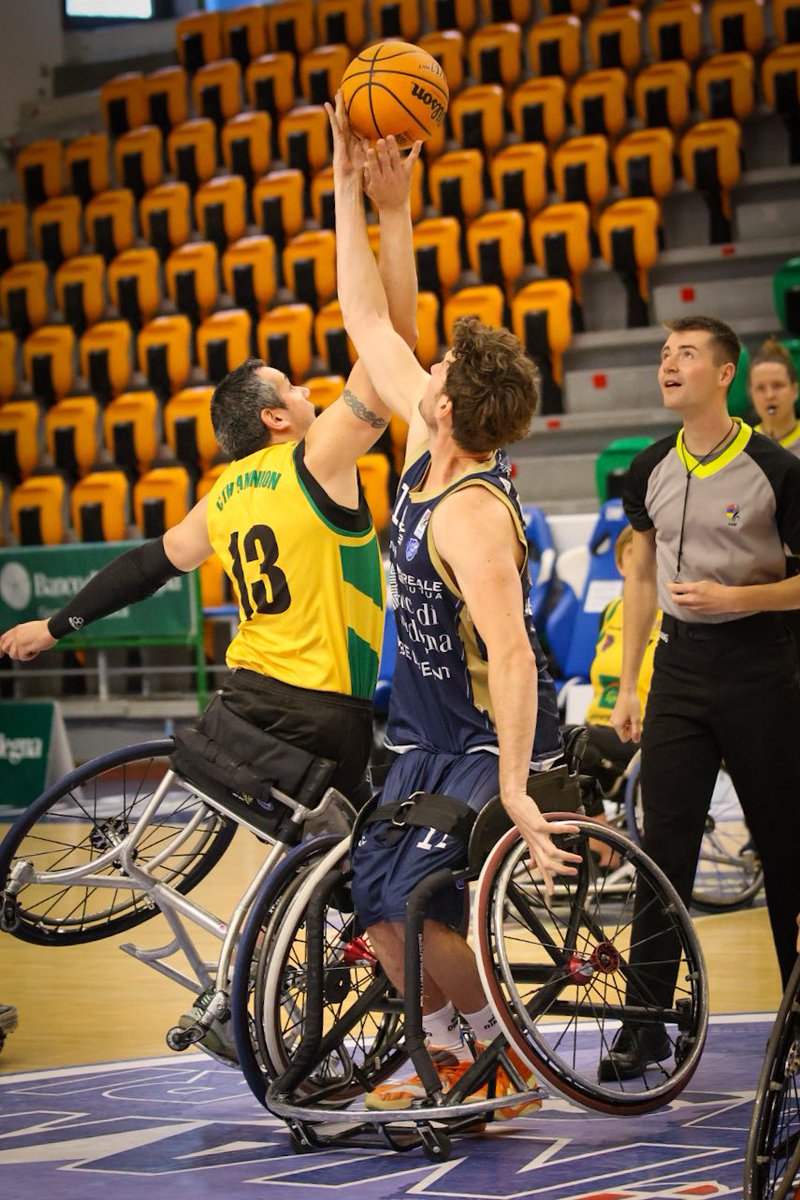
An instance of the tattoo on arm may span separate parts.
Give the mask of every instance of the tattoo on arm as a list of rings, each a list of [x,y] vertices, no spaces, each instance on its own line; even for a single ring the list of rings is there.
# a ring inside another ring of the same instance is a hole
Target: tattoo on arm
[[[369,409],[356,397],[354,393],[347,388],[344,388],[343,397],[345,403],[359,419],[368,423],[375,429],[379,429],[385,427],[387,422]]]

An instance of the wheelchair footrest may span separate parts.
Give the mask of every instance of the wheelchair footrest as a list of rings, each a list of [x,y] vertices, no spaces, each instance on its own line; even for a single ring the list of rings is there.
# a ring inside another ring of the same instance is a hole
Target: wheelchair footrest
[[[434,1122],[460,1121],[467,1117],[473,1121],[481,1114],[490,1114],[495,1111],[546,1099],[550,1093],[540,1087],[496,1097],[448,1104],[415,1104],[406,1108],[382,1111],[358,1107],[356,1103],[343,1110],[324,1109],[306,1104],[299,1105],[270,1086],[265,1097],[266,1107],[275,1115],[287,1121],[319,1125],[343,1125],[352,1127],[377,1126],[393,1123],[404,1126]]]

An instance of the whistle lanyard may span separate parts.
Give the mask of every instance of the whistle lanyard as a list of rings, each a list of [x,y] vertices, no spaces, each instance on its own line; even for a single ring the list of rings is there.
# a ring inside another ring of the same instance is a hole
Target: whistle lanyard
[[[703,456],[696,459],[693,465],[689,468],[686,455],[689,454],[684,441],[681,446],[683,463],[686,470],[686,478],[680,529],[674,582],[680,582],[680,572],[681,568],[689,490],[690,482],[693,474],[697,468],[705,464],[728,440],[736,428],[736,423],[732,418],[730,427],[719,441]]]

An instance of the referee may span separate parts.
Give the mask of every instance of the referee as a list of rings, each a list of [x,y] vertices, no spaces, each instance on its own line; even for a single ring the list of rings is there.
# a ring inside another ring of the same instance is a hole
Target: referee
[[[631,464],[623,502],[634,532],[631,562],[624,586],[623,659],[619,695],[610,720],[622,740],[642,741],[643,848],[667,874],[685,903],[689,902],[710,800],[721,761],[725,761],[763,865],[768,909],[784,984],[796,960],[794,931],[800,900],[797,854],[800,844],[800,680],[796,650],[780,611],[800,607],[800,577],[787,578],[784,543],[794,555],[800,552],[800,459],[729,414],[726,401],[741,347],[736,334],[723,322],[698,315],[669,322],[658,374],[664,406],[681,417],[682,429],[641,452]],[[666,1008],[672,1006],[676,957],[654,905],[635,913],[631,954],[632,978]],[[673,1049],[664,1024],[623,1024],[599,1070],[601,1081],[639,1077],[649,1064],[670,1058]],[[637,688],[638,671],[658,606],[664,611],[643,732]]]

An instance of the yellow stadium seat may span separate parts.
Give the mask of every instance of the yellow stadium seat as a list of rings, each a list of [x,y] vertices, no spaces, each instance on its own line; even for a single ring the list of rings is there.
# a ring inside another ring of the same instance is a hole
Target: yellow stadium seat
[[[189,73],[193,73],[203,65],[222,58],[222,28],[219,12],[212,12],[196,12],[179,18],[176,27],[176,51],[179,61]]]
[[[590,56],[595,67],[601,69],[618,68],[631,73],[638,68],[641,58],[641,15],[635,6],[604,8],[588,20],[588,40]]]
[[[187,243],[171,253],[165,264],[165,280],[168,293],[179,311],[188,315],[194,324],[216,307],[218,299],[218,256],[216,248],[212,242]]]
[[[515,282],[521,275],[524,264],[523,246],[525,229],[525,221],[522,213],[515,209],[486,212],[472,221],[467,230],[467,244],[471,270],[477,272],[483,282],[501,287]]]
[[[53,139],[45,139],[32,142],[22,148],[17,155],[15,166],[19,189],[29,207],[34,207],[62,194],[63,187],[63,155],[61,143]]]
[[[497,328],[503,325],[505,297],[501,288],[494,285],[481,285],[463,288],[448,298],[444,306],[444,331],[446,343],[452,342],[454,322],[462,317],[475,316],[488,326]]]
[[[570,80],[579,74],[582,67],[581,22],[576,15],[569,13],[543,18],[532,25],[528,37],[528,60],[533,76],[556,76]]]
[[[102,412],[102,420],[105,446],[116,464],[126,470],[131,477],[148,469],[155,458],[158,449],[161,421],[158,400],[154,391],[143,390],[134,392],[124,392],[113,399]]]
[[[317,31],[317,40],[319,44],[346,44],[352,51],[362,46],[366,38],[366,26],[364,16],[364,6],[362,0],[318,0],[314,7]]]
[[[56,467],[72,480],[87,473],[97,458],[99,409],[96,398],[90,395],[66,396],[47,411],[45,418],[45,430],[47,449]]]
[[[313,313],[310,307],[304,304],[288,304],[273,307],[262,316],[257,327],[258,354],[266,363],[285,373],[296,383],[301,382],[309,371],[311,362],[311,346],[313,323]]]
[[[469,34],[475,27],[480,15],[478,0],[426,0],[426,8],[427,24],[432,30],[443,31],[457,30],[463,34]]]
[[[586,73],[575,81],[571,90],[570,101],[574,118],[581,132],[586,135],[599,134],[614,138],[622,133],[627,123],[626,100],[628,78],[624,70],[617,68],[607,68]]]
[[[511,19],[483,26],[472,34],[469,43],[469,56],[470,72],[473,78],[482,84],[497,84],[508,87],[518,83],[522,70],[522,36],[520,26]]]
[[[699,65],[694,79],[698,106],[705,116],[712,119],[731,118],[741,121],[750,115],[754,107],[755,64],[751,55],[745,52],[714,55]]]
[[[110,297],[120,316],[129,323],[135,333],[156,314],[161,302],[159,259],[157,251],[150,246],[124,251],[109,264],[107,276]]]
[[[324,362],[328,370],[346,378],[349,374],[357,355],[355,349],[344,328],[341,312],[341,307],[338,300],[332,300],[320,308],[314,319],[314,339],[317,353]]]
[[[22,339],[26,338],[31,330],[43,325],[48,320],[49,310],[47,290],[48,276],[46,265],[39,260],[13,264],[0,278],[0,309],[11,329]]]
[[[73,487],[70,499],[72,523],[79,539],[84,542],[109,542],[125,540],[128,532],[128,515],[130,503],[130,490],[128,478],[122,470],[112,469],[91,472],[78,481]]]
[[[315,222],[323,229],[333,230],[335,226],[334,205],[334,188],[333,169],[330,165],[315,173],[310,183],[309,194],[311,213]]]
[[[608,141],[601,134],[567,139],[557,148],[553,156],[553,171],[557,191],[564,201],[580,201],[595,207],[604,200],[609,190]]]
[[[565,107],[567,96],[566,82],[556,75],[523,81],[509,96],[509,110],[516,133],[524,143],[545,143],[552,147],[562,140],[566,127]]]
[[[87,237],[96,252],[102,255],[106,262],[110,262],[115,256],[133,245],[135,235],[134,230],[135,197],[130,190],[121,188],[96,194],[88,203],[85,210],[85,220]]]
[[[232,173],[242,177],[250,187],[255,179],[268,171],[271,161],[271,117],[265,112],[249,112],[236,115],[224,124],[221,135],[221,143],[224,163]]]
[[[715,244],[731,241],[730,206],[730,190],[738,183],[741,173],[741,126],[733,119],[719,119],[697,123],[684,134],[680,144],[680,157],[683,176],[688,185],[704,193],[709,205],[710,215],[709,240]]]
[[[621,277],[626,287],[628,328],[650,325],[648,302],[649,298],[648,272],[658,258],[661,216],[658,202],[652,196],[623,199],[606,207],[599,216],[598,231],[601,252],[605,260]]]
[[[391,510],[389,490],[390,474],[389,460],[382,453],[370,453],[360,457],[357,461],[357,467],[366,501],[369,508],[376,531],[380,533],[387,527]]]
[[[236,175],[215,177],[202,185],[197,191],[194,198],[196,225],[201,236],[214,244],[220,255],[228,243],[243,236],[246,228],[246,185],[244,179]]]
[[[66,145],[64,152],[64,161],[72,190],[85,206],[91,196],[108,189],[110,182],[109,157],[109,139],[105,133],[94,133],[81,136]]]
[[[139,369],[160,398],[164,400],[184,385],[191,371],[192,329],[189,318],[182,314],[155,317],[137,335],[137,356]]]
[[[286,285],[300,303],[309,305],[314,309],[334,296],[336,289],[336,242],[334,233],[330,230],[300,232],[288,242],[283,251],[283,269]]]
[[[145,538],[161,537],[168,529],[178,523],[187,515],[192,504],[192,483],[186,468],[182,466],[172,465],[152,468],[141,475],[134,485],[133,496],[134,519]]]
[[[75,334],[68,325],[43,325],[27,337],[23,346],[23,367],[25,376],[35,394],[48,407],[58,399],[68,394],[73,388],[74,372]]]
[[[299,169],[307,177],[313,172],[318,170],[328,162],[330,156],[329,145],[329,126],[327,114],[321,106],[310,105],[297,107],[282,116],[279,123],[278,136],[281,160],[290,168]]]
[[[433,292],[421,290],[418,295],[417,306],[417,324],[418,338],[415,350],[416,355],[421,364],[427,369],[439,358],[439,350],[442,339],[440,328],[440,303],[438,295]]]
[[[198,68],[192,79],[190,87],[193,105],[198,117],[210,119],[218,129],[229,119],[240,111],[242,92],[242,74],[240,64],[234,59],[229,58],[206,64]]]
[[[273,51],[285,51],[297,56],[307,53],[314,44],[314,35],[312,6],[305,0],[277,0],[263,8],[269,45]]]
[[[482,211],[485,201],[483,189],[484,159],[478,149],[454,150],[441,155],[430,163],[427,174],[431,203],[440,215],[453,217],[460,221],[472,219]]]
[[[308,378],[305,383],[309,390],[309,399],[317,411],[324,411],[341,396],[345,386],[345,377],[340,375],[322,375]]]
[[[569,284],[563,279],[547,279],[528,284],[517,293],[512,302],[512,328],[523,344],[529,356],[536,362],[541,374],[541,414],[563,411],[561,388],[563,373],[563,355],[570,343],[572,334],[571,315],[572,296]]]
[[[68,489],[64,478],[57,474],[31,476],[13,489],[10,498],[10,514],[13,534],[20,545],[58,545],[64,541],[66,528],[65,513]]]
[[[442,66],[447,82],[450,96],[453,97],[463,87],[464,79],[465,40],[462,32],[456,28],[447,28],[425,34],[419,38],[418,45],[429,53]]]
[[[761,86],[765,102],[773,110],[783,116],[789,128],[791,141],[790,152],[790,162],[795,163],[800,162],[800,131],[798,127],[798,115],[800,111],[800,45],[794,44],[778,47],[763,59],[761,67]]]
[[[154,125],[145,125],[121,135],[117,140],[114,147],[114,160],[116,176],[120,185],[130,189],[139,201],[146,191],[161,184],[163,173],[163,137],[160,129]]]
[[[199,463],[204,471],[219,452],[210,417],[210,404],[214,389],[206,386],[185,388],[169,399],[164,409],[164,423],[166,439],[177,459],[193,471]]]
[[[702,8],[698,0],[663,0],[660,4],[653,6],[647,14],[647,34],[651,56],[655,61],[692,63],[698,59],[703,49]]]
[[[82,242],[82,215],[81,202],[77,196],[65,195],[45,202],[36,208],[31,215],[31,226],[38,253],[50,271],[56,270],[63,261],[80,253]]]
[[[80,338],[80,355],[81,373],[89,382],[91,390],[104,406],[113,396],[123,392],[128,387],[131,371],[132,329],[126,320],[108,320],[99,322],[86,331]]]
[[[530,216],[541,209],[547,201],[547,153],[544,145],[537,143],[520,143],[503,148],[494,157],[490,169],[494,198],[500,207],[506,209],[515,208]]]
[[[370,0],[371,27],[375,38],[380,39],[398,38],[414,44],[420,32],[420,4],[415,0]]]
[[[251,347],[252,323],[249,313],[243,309],[230,309],[211,314],[198,327],[196,336],[199,365],[211,383],[217,384],[232,370],[243,363],[250,355]]]
[[[231,244],[224,252],[222,258],[223,283],[226,293],[231,296],[236,306],[245,309],[254,317],[264,311],[272,301],[276,289],[275,266],[275,247],[273,239],[264,235],[243,238]]]
[[[295,60],[293,54],[286,52],[262,55],[250,63],[246,71],[245,84],[248,103],[252,109],[268,113],[274,117],[288,112],[295,105]]]
[[[66,321],[78,336],[103,317],[106,305],[105,281],[106,273],[105,263],[101,255],[84,255],[68,260],[56,271],[54,283],[56,302]]]
[[[481,10],[486,22],[495,22],[510,21],[522,25],[526,25],[534,18],[534,0],[481,0]]]
[[[690,111],[691,70],[687,62],[681,61],[654,63],[640,71],[634,82],[634,102],[637,114],[641,122],[648,127],[668,127],[677,133],[688,123]]]
[[[144,124],[147,118],[147,108],[143,75],[139,72],[126,72],[115,77],[103,84],[100,91],[101,107],[106,128],[114,139]]]
[[[779,45],[800,43],[800,3],[796,0],[772,0],[771,8],[774,31]]]
[[[9,330],[0,330],[0,402],[4,402],[10,399],[15,393],[17,389],[17,363],[18,341],[14,333]]]
[[[592,6],[592,0],[543,0],[543,9],[545,15],[556,15],[570,13],[580,16],[586,15],[590,10]]]
[[[35,400],[10,400],[0,407],[0,473],[14,483],[27,478],[38,465],[40,454],[40,438],[41,410]]]
[[[304,181],[302,172],[296,169],[272,171],[255,185],[252,194],[252,201],[255,220],[265,235],[271,236],[277,249],[281,250],[286,241],[300,232],[304,224]]]
[[[493,84],[485,84],[465,88],[452,100],[449,111],[454,137],[464,149],[475,149],[492,152],[499,148],[505,138],[504,111],[504,94],[501,86]]]
[[[347,45],[328,44],[314,47],[300,58],[299,67],[300,93],[309,104],[316,105],[332,102],[343,75],[352,58],[352,53]]]
[[[264,21],[264,11],[262,5],[252,4],[231,9],[221,13],[223,55],[237,61],[244,70],[250,60],[260,57],[267,51],[267,34]]]
[[[27,211],[23,204],[13,202],[0,205],[0,273],[4,272],[13,264],[24,260],[27,252]]]
[[[147,121],[160,129],[162,136],[166,138],[171,128],[187,120],[189,115],[188,104],[188,74],[182,66],[172,66],[154,70],[144,79],[144,90],[147,106]]]
[[[216,136],[214,122],[206,118],[198,118],[183,122],[172,129],[167,138],[167,151],[170,170],[178,180],[189,185],[192,191],[215,174],[217,169]]]
[[[156,249],[161,259],[165,259],[173,249],[183,245],[188,241],[191,230],[190,208],[191,194],[188,184],[182,182],[164,183],[148,192],[139,203],[139,218],[144,239]]]
[[[460,250],[461,229],[458,221],[452,217],[422,219],[413,229],[413,240],[416,256],[420,291],[432,291],[443,297],[452,290],[458,279],[462,269]]]
[[[534,256],[537,264],[546,275],[566,280],[570,283],[575,303],[579,307],[582,302],[582,276],[590,265],[592,256],[590,214],[588,206],[581,202],[566,202],[547,206],[532,221],[530,231]],[[583,326],[579,310],[575,315],[578,327]]]
[[[710,24],[712,40],[716,50],[725,53],[744,51],[754,55],[760,54],[765,44],[764,13],[763,0],[713,0],[710,11]]]
[[[615,171],[619,185],[631,197],[650,196],[661,198],[669,194],[674,184],[674,173],[673,162],[675,150],[675,139],[671,130],[664,128],[635,130],[619,141],[614,150]]]

